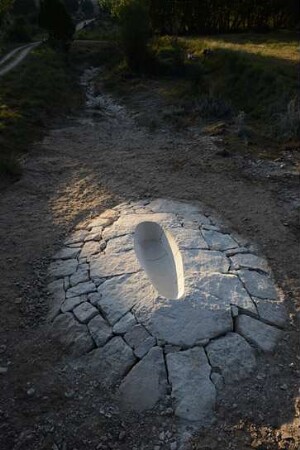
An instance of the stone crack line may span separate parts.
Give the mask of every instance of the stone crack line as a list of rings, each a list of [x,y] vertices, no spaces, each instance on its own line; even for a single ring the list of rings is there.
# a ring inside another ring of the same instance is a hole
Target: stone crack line
[[[108,387],[119,386],[120,401],[128,407],[140,411],[152,408],[167,396],[170,389],[175,403],[175,414],[184,419],[198,421],[205,425],[213,419],[217,391],[229,384],[249,377],[256,368],[256,352],[273,352],[289,321],[283,303],[283,294],[274,284],[267,262],[261,257],[254,254],[253,249],[243,238],[229,233],[228,228],[204,213],[200,206],[162,199],[148,200],[123,203],[93,219],[88,225],[79,227],[66,239],[64,247],[54,256],[48,272],[49,280],[48,289],[50,296],[49,320],[53,321],[53,329],[63,346],[75,359],[75,367],[96,372]],[[171,233],[177,244],[183,260],[185,283],[185,291],[182,298],[171,300],[159,296],[138,262],[134,250],[134,230],[139,223],[150,220],[156,222]]]

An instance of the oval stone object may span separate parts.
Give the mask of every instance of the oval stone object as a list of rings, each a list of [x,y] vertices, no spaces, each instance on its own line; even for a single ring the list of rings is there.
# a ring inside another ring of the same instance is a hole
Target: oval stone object
[[[134,241],[135,252],[141,266],[145,271],[159,295],[171,299],[179,299],[184,293],[184,274],[182,258],[180,251],[173,236],[169,231],[162,228],[157,222],[146,221],[138,224],[135,230]]]

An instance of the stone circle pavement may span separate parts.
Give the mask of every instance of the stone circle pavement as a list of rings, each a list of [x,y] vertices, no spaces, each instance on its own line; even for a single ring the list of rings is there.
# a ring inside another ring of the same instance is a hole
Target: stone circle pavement
[[[217,393],[223,387],[247,378],[256,370],[256,352],[273,352],[288,321],[282,294],[275,284],[266,260],[254,254],[252,246],[239,236],[228,232],[219,221],[203,213],[201,206],[161,199],[124,203],[107,211],[91,221],[85,228],[77,229],[67,239],[64,246],[54,257],[49,269],[49,281],[48,288],[51,298],[49,317],[61,343],[76,359],[78,367],[91,370],[109,387],[117,387],[123,406],[140,412],[152,408],[170,392],[174,402],[175,413],[178,417],[206,425],[213,419]],[[172,234],[183,257],[185,294],[179,299],[171,300],[159,296],[138,261],[134,249],[134,229],[142,221],[155,221]]]

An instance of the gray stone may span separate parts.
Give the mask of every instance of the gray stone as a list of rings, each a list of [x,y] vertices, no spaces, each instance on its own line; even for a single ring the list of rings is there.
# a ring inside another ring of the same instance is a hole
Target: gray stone
[[[90,281],[86,282],[80,283],[75,286],[71,287],[68,291],[67,290],[66,297],[69,298],[85,294],[88,294],[96,291],[96,287],[94,283]]]
[[[243,337],[235,333],[228,333],[227,335],[213,341],[207,345],[206,352],[209,361],[212,368],[220,370],[226,384],[233,383],[249,377],[255,369],[256,365],[256,360],[254,352],[252,348]]]
[[[48,317],[50,321],[52,320],[59,314],[61,306],[65,299],[64,281],[65,280],[61,279],[48,284],[47,288],[52,297],[50,300],[49,308]]]
[[[76,272],[70,277],[70,285],[71,287],[75,286],[80,283],[89,281],[89,274],[87,270],[82,269],[78,268]]]
[[[200,230],[187,229],[181,228],[174,228],[171,232],[180,250],[181,249],[208,249],[208,246],[203,237]]]
[[[125,341],[133,348],[135,354],[138,358],[142,358],[156,343],[155,338],[151,336],[143,326],[138,324],[129,329],[129,330],[124,337]]]
[[[102,237],[102,228],[101,227],[97,228],[97,231],[93,232],[91,232],[85,237],[84,242],[93,241],[101,241]]]
[[[134,245],[134,241],[132,233],[128,235],[126,235],[115,238],[109,240],[106,246],[106,253],[111,254],[126,252],[133,249]]]
[[[238,308],[235,306],[231,306],[231,309],[232,315],[234,318],[238,316],[239,312]]]
[[[136,364],[123,381],[120,387],[120,392],[122,401],[125,407],[139,412],[153,408],[158,401],[163,398],[167,391],[167,377],[162,348],[154,347],[149,352],[138,364]]]
[[[277,295],[275,287],[272,280],[266,275],[258,273],[259,272],[243,269],[245,270],[239,270],[237,273],[240,278],[241,279],[250,295],[261,298],[272,299],[276,299]]]
[[[218,250],[223,251],[234,248],[238,247],[237,243],[230,235],[221,233],[217,231],[211,230],[207,230],[203,229],[202,231],[204,239],[205,239],[209,247],[214,250]]]
[[[85,323],[89,322],[92,318],[99,314],[98,310],[88,302],[83,302],[73,310],[73,312],[75,316],[81,323]]]
[[[80,248],[72,248],[66,247],[62,249],[53,256],[53,259],[58,260],[66,260],[70,259],[77,258],[78,255],[80,251]]]
[[[128,251],[121,255],[117,254],[102,254],[91,256],[90,261],[90,272],[91,278],[101,278],[120,275],[124,274],[128,274],[136,272],[140,270],[140,266],[138,262],[134,251]]]
[[[227,250],[225,252],[226,256],[230,256],[229,257],[239,254],[249,253],[249,248],[243,247],[238,247],[238,248]]]
[[[61,307],[61,311],[64,313],[72,311],[74,308],[86,300],[82,297],[76,296],[78,297],[73,297],[66,300],[64,302]]]
[[[116,334],[124,334],[132,327],[137,323],[135,318],[133,314],[129,312],[123,316],[113,327],[113,332]]]
[[[112,219],[114,218],[106,218],[99,216],[101,217],[97,217],[90,222],[87,227],[88,230],[92,230],[94,228],[99,227],[104,228],[112,224],[114,220]]]
[[[93,306],[97,306],[100,299],[101,299],[101,295],[97,292],[92,292],[94,293],[89,293],[88,296],[88,300]]]
[[[100,249],[99,242],[95,241],[87,241],[89,242],[85,242],[82,248],[80,255],[81,258],[87,257],[88,258],[91,256],[100,252]]]
[[[98,315],[91,320],[88,324],[88,328],[97,346],[100,347],[104,345],[112,335],[112,329],[102,317],[102,316],[98,314]]]
[[[93,341],[88,331],[86,326],[77,322],[74,317],[70,312],[65,314],[61,314],[57,317],[53,323],[53,330],[55,335],[58,339],[63,347],[65,351],[67,351],[74,356],[78,356],[86,353],[90,351],[94,346]]]
[[[183,216],[183,225],[186,229],[190,229],[199,230],[200,227],[206,225],[204,226],[209,226],[211,222],[209,218],[202,214],[198,213],[194,213],[186,216]]]
[[[77,259],[72,259],[68,260],[62,260],[54,261],[54,262],[50,264],[48,273],[50,278],[54,279],[61,278],[72,275],[76,270],[78,265],[78,263]]]
[[[230,265],[228,258],[221,252],[204,250],[196,250],[184,250],[181,252],[183,260],[184,266],[184,270],[186,278],[194,280],[194,279],[198,279],[200,273],[219,272],[224,273],[228,272]]]
[[[213,338],[232,330],[233,328],[230,306],[219,306],[220,300],[215,297],[199,292],[195,292],[191,295],[178,300],[170,300],[158,298],[154,301],[148,301],[147,296],[143,301],[139,303],[135,309],[135,313],[138,320],[143,323],[153,336],[162,341],[176,346],[189,347],[196,345],[204,340]]]
[[[219,305],[235,305],[243,309],[256,313],[256,308],[251,298],[243,286],[239,278],[232,274],[224,274],[213,273],[202,276],[196,284],[196,285],[199,290],[212,295],[220,299]]]
[[[273,327],[251,317],[244,315],[239,315],[236,321],[236,331],[242,335],[245,339],[261,350],[265,352],[272,352],[275,348],[278,341],[282,335],[281,331]]]
[[[71,234],[72,235],[68,237],[65,242],[66,245],[74,244],[83,242],[85,238],[88,234],[88,231],[84,230],[78,230]]]
[[[65,277],[64,278],[64,288],[66,292],[69,288],[70,286],[70,278],[71,277],[67,276]]]
[[[98,287],[98,291],[101,296],[98,306],[104,314],[111,325],[113,325],[123,316],[132,309],[132,308],[139,300],[146,299],[150,302],[156,295],[154,289],[143,274],[136,274],[132,275],[125,275],[113,278],[105,282]]]
[[[268,273],[269,269],[268,265],[265,259],[262,258],[252,254],[237,254],[231,257],[232,265],[233,269],[248,268],[258,270]]]
[[[221,374],[217,373],[218,372],[213,372],[211,375],[211,379],[215,386],[217,390],[221,390],[223,388],[224,384],[224,380]]]
[[[213,419],[216,395],[216,389],[210,378],[211,369],[208,363],[204,350],[201,348],[193,348],[186,351],[167,354],[167,362],[169,377],[172,387],[172,395],[175,399],[176,407],[175,414],[185,420],[196,421],[200,422],[202,426],[209,425]]]
[[[123,340],[122,338],[117,336],[108,341],[106,345],[91,352],[83,358],[80,364],[85,369],[93,372],[99,381],[100,381],[105,385],[110,386],[114,385],[124,377],[135,363],[136,359],[132,350]]]
[[[258,311],[259,316],[263,321],[268,323],[272,325],[276,325],[283,328],[288,325],[288,316],[287,311],[283,303],[272,301],[265,299],[261,299],[253,297],[255,303]]]

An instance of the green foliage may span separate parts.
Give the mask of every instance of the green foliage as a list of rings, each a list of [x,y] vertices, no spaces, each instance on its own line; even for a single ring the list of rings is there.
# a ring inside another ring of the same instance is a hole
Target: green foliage
[[[75,31],[75,27],[70,16],[61,0],[42,0],[40,7],[39,19],[39,23],[42,28],[46,29],[49,35],[49,41],[52,46],[56,48],[68,49],[73,36]]]

